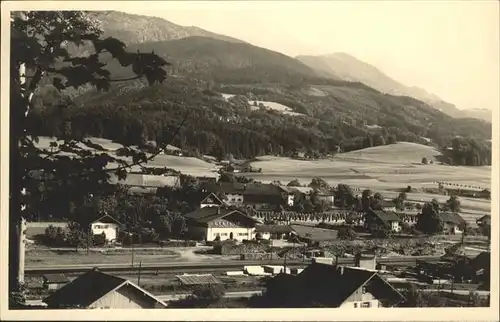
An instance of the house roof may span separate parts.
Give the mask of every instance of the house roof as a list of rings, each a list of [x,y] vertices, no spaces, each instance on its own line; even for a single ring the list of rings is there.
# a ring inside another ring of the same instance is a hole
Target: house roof
[[[85,308],[111,292],[118,289],[123,286],[129,285],[137,289],[164,307],[165,303],[156,297],[128,280],[101,272],[96,269],[93,269],[80,276],[43,300],[47,304],[52,307],[73,307],[75,306]]]
[[[226,207],[204,207],[184,215],[187,218],[202,223],[207,223],[217,219],[219,219],[233,213],[237,213],[250,219],[253,221],[257,222],[255,219],[249,216],[245,213],[239,210]]]
[[[440,212],[439,215],[439,217],[443,222],[448,223],[452,223],[458,225],[465,223],[465,221],[458,213],[452,212]]]
[[[489,269],[490,268],[491,258],[491,253],[486,251],[484,252],[482,252],[475,257],[472,261],[474,266],[477,268]]]
[[[201,204],[212,204],[223,205],[224,203],[215,193],[211,193],[203,199],[200,203]]]
[[[372,210],[372,214],[374,215],[382,221],[384,222],[388,222],[395,221],[399,222],[403,221],[401,219],[396,213],[388,211],[378,210]]]
[[[246,184],[240,183],[234,182],[236,183],[222,183],[220,182],[215,184],[211,183],[203,184],[202,187],[204,189],[208,192],[218,192],[228,194],[240,194],[250,196],[250,195],[273,196],[281,196],[281,194],[287,191],[280,187],[276,185],[271,184],[251,183]]]
[[[481,222],[485,223],[489,225],[491,225],[491,215],[485,215],[476,220],[476,222]]]
[[[291,226],[287,225],[257,225],[255,229],[256,232],[265,233],[287,233],[292,231],[292,230]]]
[[[184,275],[176,275],[176,278],[184,285],[196,285],[217,284],[222,284],[222,282],[211,274],[186,274]]]
[[[65,283],[69,282],[69,279],[63,274],[44,274],[43,277],[46,283]]]
[[[400,300],[404,299],[403,295],[395,289],[382,277],[376,272],[357,268],[347,267],[343,267],[343,271],[334,265],[319,263],[313,263],[303,270],[297,277],[303,286],[307,287],[311,291],[312,295],[327,301],[329,305],[339,306],[353,294],[356,290],[365,285],[370,281],[374,279],[377,281],[378,287],[382,286],[387,290],[389,290],[392,296]],[[372,295],[377,296],[377,294]]]
[[[117,220],[113,217],[108,214],[104,214],[103,216],[99,217],[92,222],[93,223],[99,222],[103,222],[107,223],[112,222],[120,225],[124,225],[122,223]]]
[[[338,231],[334,230],[318,228],[310,226],[296,225],[290,225],[291,228],[299,237],[311,240],[312,241],[328,241],[337,239]]]

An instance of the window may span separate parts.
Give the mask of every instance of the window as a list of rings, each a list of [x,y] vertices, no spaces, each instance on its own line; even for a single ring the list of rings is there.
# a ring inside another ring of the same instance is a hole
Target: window
[[[354,308],[357,308],[358,307],[358,303],[354,303]]]
[[[370,308],[371,304],[370,302],[363,302],[361,305],[362,308]]]
[[[366,287],[363,286],[362,289],[362,294],[365,294],[366,292]]]

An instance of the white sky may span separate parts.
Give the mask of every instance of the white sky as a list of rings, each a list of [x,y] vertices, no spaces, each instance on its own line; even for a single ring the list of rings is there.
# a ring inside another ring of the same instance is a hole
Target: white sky
[[[161,17],[181,25],[193,25],[214,32],[238,38],[253,44],[293,56],[301,54],[318,55],[336,52],[345,52],[374,65],[390,76],[406,85],[421,87],[462,108],[499,108],[499,1],[483,1],[321,1],[309,2],[303,1],[203,2],[144,2],[139,6],[133,2],[121,2],[119,10],[127,12]]]

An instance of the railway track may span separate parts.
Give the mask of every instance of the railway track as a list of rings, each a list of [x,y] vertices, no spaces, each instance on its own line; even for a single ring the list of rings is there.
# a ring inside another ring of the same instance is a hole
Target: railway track
[[[213,262],[155,263],[150,263],[142,264],[140,268],[143,273],[154,271],[163,272],[185,272],[189,271],[204,272],[240,269],[244,266],[259,265],[283,265],[284,261],[280,259],[278,260],[252,261],[238,260],[232,260]],[[101,264],[69,265],[28,267],[24,270],[26,275],[38,275],[50,273],[80,273],[85,272],[95,267],[104,272],[118,272],[122,273],[138,271],[139,265],[133,265],[125,264]],[[404,257],[382,258],[377,259],[377,263],[399,266],[410,266],[415,265],[417,260],[438,261],[440,257],[434,256],[418,256],[413,257]],[[311,259],[302,261],[294,260],[287,260],[287,267],[303,267],[311,264]],[[342,265],[354,264],[354,258],[340,258],[337,263]]]

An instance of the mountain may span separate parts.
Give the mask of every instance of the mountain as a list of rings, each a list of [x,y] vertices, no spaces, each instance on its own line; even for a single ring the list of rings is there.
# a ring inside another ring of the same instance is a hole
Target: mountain
[[[465,117],[474,118],[484,120],[491,123],[492,121],[492,111],[488,109],[466,109],[461,111],[464,118]]]
[[[129,46],[128,51],[154,52],[172,64],[169,69],[170,74],[186,76],[219,83],[288,83],[299,82],[306,78],[318,78],[317,73],[310,67],[295,59],[280,53],[245,43],[237,43],[213,38],[197,36],[193,36],[169,41],[146,42]],[[109,69],[116,75],[128,72],[115,62],[109,65]],[[127,74],[123,74],[119,77],[130,76]]]
[[[128,45],[133,44],[152,41],[162,41],[179,39],[192,36],[199,36],[217,39],[238,43],[243,43],[243,41],[238,39],[218,34],[193,26],[180,26],[162,18],[132,14],[114,11],[94,11],[88,13],[91,17],[99,22],[104,32],[105,37],[111,36],[119,39]]]
[[[364,62],[346,53],[336,53],[322,56],[298,56],[296,58],[317,71],[323,75],[329,75],[333,78],[338,79],[361,82],[382,92],[394,95],[409,96],[423,101],[449,115],[455,117],[463,117],[461,111],[452,104],[444,101],[434,94],[430,93],[420,88],[403,85],[385,74],[374,66]]]

